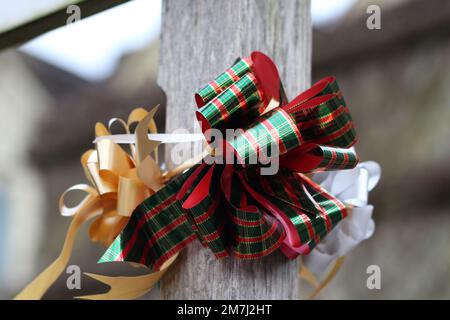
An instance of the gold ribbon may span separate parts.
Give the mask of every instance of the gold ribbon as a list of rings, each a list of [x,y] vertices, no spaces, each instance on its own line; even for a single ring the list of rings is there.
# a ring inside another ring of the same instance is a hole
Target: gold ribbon
[[[299,278],[303,279],[309,283],[315,290],[309,295],[308,299],[312,300],[316,298],[323,289],[334,279],[338,272],[341,268],[345,258],[345,255],[337,258],[333,266],[325,277],[320,283],[312,272],[300,261],[300,266],[298,274]]]
[[[122,276],[112,277],[88,273],[83,273],[86,275],[109,286],[111,288],[108,292],[100,294],[75,297],[76,298],[94,300],[125,300],[134,299],[142,296],[151,290],[166,272],[169,267],[179,255],[177,254],[164,263],[160,270],[160,271],[140,276]]]
[[[157,149],[159,142],[148,139],[147,133],[157,133],[156,125],[153,118],[158,106],[148,112],[141,108],[135,109],[130,113],[127,122],[117,118],[111,119],[107,129],[102,123],[97,123],[95,127],[96,137],[111,135],[111,127],[117,122],[129,135],[131,126],[137,123],[135,132],[136,140],[136,145],[130,144],[130,154],[117,144],[107,139],[96,140],[96,149],[86,151],[81,157],[81,164],[90,185],[82,184],[72,186],[63,193],[59,201],[59,208],[62,216],[74,216],[67,232],[63,247],[57,259],[21,291],[14,299],[40,299],[64,270],[70,258],[77,232],[82,225],[89,220],[95,218],[89,228],[89,236],[92,241],[108,246],[120,232],[127,223],[132,211],[145,199],[163,187],[165,179],[173,174],[164,173],[164,178],[157,163]],[[142,276],[114,277],[85,273],[89,276],[110,286],[110,290],[106,293],[79,297],[85,299],[131,299],[139,297],[148,292],[159,280],[176,258],[176,256],[166,262],[159,272],[151,273]],[[65,200],[67,194],[74,191],[81,191],[87,194],[81,202],[74,207],[66,207]]]

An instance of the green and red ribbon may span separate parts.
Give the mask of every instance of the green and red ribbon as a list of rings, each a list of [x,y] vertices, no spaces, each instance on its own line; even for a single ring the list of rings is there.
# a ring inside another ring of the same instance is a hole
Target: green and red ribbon
[[[304,174],[325,170],[337,170],[353,168],[358,162],[357,156],[350,147],[356,142],[354,127],[350,114],[335,79],[331,77],[324,78],[290,102],[286,99],[276,66],[269,57],[259,52],[253,52],[250,57],[238,60],[235,64],[198,92],[195,97],[198,106],[197,117],[208,141],[212,137],[208,136],[208,129],[226,130],[239,128],[239,134],[223,140],[224,153],[230,152],[238,160],[238,164],[222,164],[203,161],[171,181],[163,188],[140,204],[133,213],[128,224],[103,255],[99,262],[120,261],[131,261],[141,263],[157,271],[165,261],[197,239],[218,258],[227,257],[230,253],[240,259],[253,259],[265,256],[279,249],[289,258],[294,258],[300,254],[308,254],[347,214],[345,205]],[[262,164],[249,162],[271,146],[275,146],[278,152],[275,161],[279,161],[279,169],[275,175],[262,175]],[[274,101],[278,101],[278,106],[266,112],[266,108]]]

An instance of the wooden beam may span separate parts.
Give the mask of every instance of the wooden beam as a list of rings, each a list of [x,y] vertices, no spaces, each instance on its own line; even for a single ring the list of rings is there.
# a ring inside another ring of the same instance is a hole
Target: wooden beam
[[[10,30],[0,33],[0,50],[13,46],[19,45],[25,42],[52,30],[65,25],[69,16],[69,15],[66,11],[66,7],[32,21],[27,22]],[[81,17],[82,19],[124,3],[130,0],[86,0],[76,3],[81,8]]]
[[[232,64],[238,56],[246,56],[255,50],[260,50],[273,58],[279,68],[288,96],[292,98],[310,84],[311,60],[311,25],[309,0],[301,1],[292,0],[274,1],[266,0],[192,1],[165,0],[163,4],[160,56],[159,83],[167,95],[167,132],[182,128],[192,132],[197,125],[194,115],[195,111],[193,93],[203,84],[209,81]],[[176,265],[171,269],[162,281],[161,288],[162,297],[168,299],[289,299],[298,298],[297,262],[288,260],[278,252],[260,260],[244,261],[231,258],[217,260],[208,249],[201,247],[197,241],[184,250]],[[186,157],[194,153],[193,147],[186,146]],[[166,155],[166,159],[170,159],[170,150]]]

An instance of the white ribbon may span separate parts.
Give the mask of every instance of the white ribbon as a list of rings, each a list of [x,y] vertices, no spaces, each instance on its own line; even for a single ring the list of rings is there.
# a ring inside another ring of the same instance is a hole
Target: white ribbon
[[[316,274],[325,271],[329,264],[339,257],[346,255],[362,241],[371,237],[375,229],[375,224],[372,218],[373,206],[368,204],[368,194],[376,185],[380,179],[381,171],[379,164],[373,161],[369,161],[358,164],[354,169],[348,170],[330,171],[318,173],[313,176],[313,180],[322,186],[333,195],[347,205],[353,206],[352,210],[348,217],[339,223],[316,247],[309,255],[303,257],[303,264]]]
[[[155,134],[148,134],[148,139],[154,141],[158,141],[162,143],[183,143],[201,141],[205,139],[203,134],[193,133],[180,134],[172,133],[157,133]],[[115,134],[113,135],[106,135],[97,137],[92,143],[96,143],[101,140],[106,139],[110,140],[118,144],[131,144],[136,143],[136,136],[133,134]]]

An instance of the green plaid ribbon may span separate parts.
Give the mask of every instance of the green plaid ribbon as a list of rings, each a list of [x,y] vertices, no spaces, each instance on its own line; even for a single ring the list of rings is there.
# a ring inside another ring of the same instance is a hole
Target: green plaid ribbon
[[[195,96],[196,101],[199,107],[202,106],[211,100],[232,84],[242,77],[244,75],[250,72],[253,65],[251,59],[247,58],[241,59],[239,58],[235,64],[220,75],[196,93]]]
[[[234,136],[227,139],[227,145],[242,162],[238,164],[210,164],[206,161],[195,166],[171,181],[162,189],[147,199],[135,209],[128,224],[99,261],[132,261],[144,264],[157,271],[162,264],[196,238],[219,259],[231,254],[243,259],[259,258],[279,249],[290,259],[300,254],[308,254],[347,214],[345,207],[341,202],[302,173],[344,169],[356,167],[358,159],[351,147],[356,141],[353,123],[347,107],[335,79],[330,77],[321,80],[289,103],[264,113],[265,103],[264,94],[248,60],[242,60],[197,93],[204,105],[198,112],[211,127],[225,129],[235,126],[242,129]],[[260,151],[277,148],[281,167],[275,175],[267,176],[261,174],[261,166],[257,163],[247,163],[253,158],[258,158]]]
[[[269,113],[265,114],[258,119],[258,121],[246,129],[239,131],[237,135],[233,139],[229,139],[229,145],[238,157],[241,164],[255,164],[259,158],[266,162],[267,158],[275,158],[282,154],[284,154],[300,145],[300,134],[297,127],[288,113],[279,107]]]
[[[176,196],[188,177],[198,168],[194,167],[185,173],[174,179],[163,188],[152,196],[148,198],[135,209],[127,225],[120,235],[117,237],[101,258],[100,262],[119,261],[134,261],[152,267],[157,271],[162,264],[174,254],[183,248],[196,238],[188,216],[182,207],[182,203],[176,200]]]
[[[259,116],[261,109],[261,104],[263,97],[257,79],[252,73],[248,73],[231,85],[210,101],[198,111],[197,116],[207,123],[205,129],[213,128],[217,129],[234,128],[238,127],[242,123],[247,123]]]

